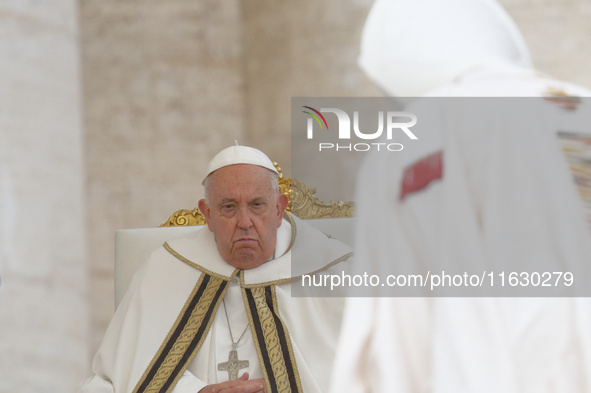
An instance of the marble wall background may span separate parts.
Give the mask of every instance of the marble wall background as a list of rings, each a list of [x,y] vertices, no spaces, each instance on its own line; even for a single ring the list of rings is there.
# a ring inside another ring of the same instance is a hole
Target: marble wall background
[[[0,288],[0,392],[65,392],[74,388],[74,382],[88,371],[90,355],[88,319],[92,313],[88,305],[88,288],[86,234],[84,139],[82,118],[77,6],[74,0],[58,0],[51,2],[0,1],[0,275],[3,282]]]
[[[203,168],[213,154],[234,141],[259,146],[290,173],[290,97],[295,96],[377,96],[381,94],[356,67],[359,37],[371,0],[280,1],[96,0],[56,0],[50,3],[36,0],[7,0],[0,2],[0,277],[0,392],[71,392],[89,373],[90,361],[113,311],[113,238],[115,229],[157,226],[178,208],[193,208],[202,194],[200,185]],[[539,70],[591,87],[591,4],[586,0],[501,0],[522,29]]]

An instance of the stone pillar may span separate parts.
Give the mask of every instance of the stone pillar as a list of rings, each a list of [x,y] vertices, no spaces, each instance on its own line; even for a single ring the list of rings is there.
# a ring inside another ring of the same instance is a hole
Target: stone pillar
[[[83,187],[84,183],[83,134],[81,125],[79,84],[77,7],[75,0],[58,0],[50,2],[26,2],[11,0],[0,4],[0,275],[3,281],[0,290],[0,392],[72,392],[84,377],[88,365],[87,326],[85,229]]]
[[[271,0],[243,1],[244,36],[245,114],[248,142],[268,153],[272,160],[278,161],[287,177],[292,175],[292,161],[297,168],[293,171],[298,178],[318,190],[317,196],[324,201],[353,198],[355,174],[363,155],[335,156],[339,164],[332,160],[330,170],[318,170],[329,167],[311,158],[308,152],[291,145],[291,97],[348,97],[379,96],[383,95],[369,80],[357,65],[362,28],[373,0],[328,0],[322,1],[308,0],[295,2]],[[343,168],[342,172],[334,173],[333,168]]]
[[[91,349],[95,352],[113,313],[113,262],[114,234],[117,229],[158,226],[177,210],[194,208],[202,195],[201,181],[208,161],[216,152],[238,140],[244,144],[242,57],[240,1],[194,1],[80,0],[81,37],[85,114],[87,173],[87,202],[89,225],[89,250],[92,278],[90,295],[91,321]]]
[[[287,175],[291,174],[291,97],[339,97],[380,96],[381,92],[372,84],[357,66],[357,59],[362,28],[373,0],[339,0],[286,2],[274,0],[243,1],[244,37],[245,116],[248,142],[262,149],[281,165]]]

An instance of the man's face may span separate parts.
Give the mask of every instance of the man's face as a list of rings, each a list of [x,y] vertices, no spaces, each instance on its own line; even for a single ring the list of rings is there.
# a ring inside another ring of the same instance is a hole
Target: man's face
[[[268,169],[259,166],[246,164],[237,164],[224,167],[217,170],[210,175],[208,190],[208,201],[199,200],[199,208],[204,215],[209,229],[214,235],[219,253],[225,261],[236,268],[249,269],[259,266],[272,257],[276,243],[276,232],[281,222],[282,216],[288,202],[287,197],[281,193],[278,197],[272,187],[272,178]]]

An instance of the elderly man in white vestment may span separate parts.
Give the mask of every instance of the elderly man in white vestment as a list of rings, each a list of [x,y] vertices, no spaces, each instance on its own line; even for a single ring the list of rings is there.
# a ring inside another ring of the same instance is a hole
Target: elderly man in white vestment
[[[232,146],[219,153],[211,160],[204,183],[206,198],[198,203],[209,227],[169,241],[156,251],[134,277],[129,290],[114,316],[93,362],[93,376],[83,384],[78,392],[147,392],[202,393],[295,392],[318,393],[327,391],[342,311],[342,299],[291,297],[291,286],[300,274],[338,269],[350,255],[350,248],[328,237],[295,217],[284,214],[289,199],[278,190],[277,171],[266,155],[256,149],[243,146]],[[296,251],[305,255],[306,265],[291,269],[291,254]]]
[[[377,0],[370,12],[363,33],[359,64],[369,77],[389,95],[399,97],[548,97],[534,101],[543,111],[528,124],[520,124],[519,107],[504,113],[490,113],[475,104],[476,112],[446,112],[447,108],[434,106],[443,98],[406,100],[410,112],[431,108],[431,117],[438,119],[435,136],[417,133],[418,142],[398,154],[375,154],[367,160],[359,175],[357,205],[356,267],[389,273],[397,263],[441,262],[441,266],[459,264],[477,266],[492,261],[515,261],[518,268],[525,261],[556,264],[566,270],[574,266],[588,266],[591,259],[591,241],[582,201],[560,146],[560,131],[575,131],[588,150],[591,134],[589,102],[575,97],[591,97],[589,90],[557,80],[533,70],[525,43],[515,25],[499,5],[490,0]],[[591,305],[588,298],[384,298],[348,299],[333,376],[332,393],[486,392],[495,393],[591,392]],[[426,159],[435,158],[438,165],[421,167],[423,184],[413,187],[413,179],[404,175]],[[547,122],[554,113],[562,122]],[[457,101],[447,100],[450,109]],[[376,228],[376,222],[387,223]]]

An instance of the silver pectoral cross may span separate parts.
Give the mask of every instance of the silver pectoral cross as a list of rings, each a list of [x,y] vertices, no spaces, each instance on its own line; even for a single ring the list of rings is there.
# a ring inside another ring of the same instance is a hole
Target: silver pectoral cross
[[[224,370],[228,371],[229,380],[235,380],[238,378],[238,374],[239,370],[249,367],[249,360],[239,360],[237,352],[234,348],[229,353],[228,361],[224,362],[218,364],[218,370]]]

